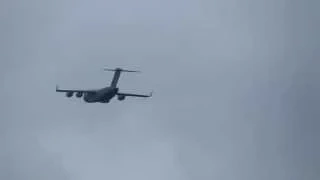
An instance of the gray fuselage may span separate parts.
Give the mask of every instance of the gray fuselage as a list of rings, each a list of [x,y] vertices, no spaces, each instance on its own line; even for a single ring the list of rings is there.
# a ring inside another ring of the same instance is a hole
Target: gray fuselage
[[[115,97],[118,91],[118,88],[114,87],[106,87],[101,89],[94,91],[96,92],[89,93],[85,93],[83,97],[84,101],[88,103],[97,103],[95,102],[107,103],[114,97]]]

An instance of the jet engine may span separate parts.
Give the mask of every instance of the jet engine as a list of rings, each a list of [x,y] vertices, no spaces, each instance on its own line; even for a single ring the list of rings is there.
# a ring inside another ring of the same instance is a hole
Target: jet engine
[[[76,95],[77,98],[81,98],[83,95],[83,93],[81,92],[77,92]]]
[[[123,95],[118,95],[118,100],[121,101],[125,100],[125,96]]]
[[[66,97],[70,97],[69,98],[73,96],[73,92],[66,92]]]

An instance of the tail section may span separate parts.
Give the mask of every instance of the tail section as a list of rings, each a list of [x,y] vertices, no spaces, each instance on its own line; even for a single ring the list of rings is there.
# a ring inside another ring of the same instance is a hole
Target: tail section
[[[141,72],[139,71],[126,70],[124,69],[118,68],[114,69],[104,68],[105,71],[113,71],[114,73],[114,75],[111,83],[111,87],[117,87],[118,82],[120,77],[121,72]]]

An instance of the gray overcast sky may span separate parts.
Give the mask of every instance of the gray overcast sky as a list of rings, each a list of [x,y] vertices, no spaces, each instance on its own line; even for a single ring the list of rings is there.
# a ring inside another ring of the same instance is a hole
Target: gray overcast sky
[[[0,3],[1,31],[0,54],[1,93],[0,110],[0,179],[13,180],[130,180],[210,180],[214,179],[225,180],[315,180],[320,179],[319,107],[320,103],[319,66],[319,33],[320,1],[276,0],[159,0],[155,1],[139,0],[106,1],[98,0],[84,1],[58,0],[54,1],[26,0],[5,0]],[[154,97],[147,100],[131,99],[121,102],[115,100],[110,104],[86,104],[77,99],[66,99],[63,94],[54,93],[56,83],[65,88],[97,88],[109,84],[113,74],[100,71],[103,66],[142,70],[144,74],[122,74],[119,86],[123,91],[144,93],[155,89]]]

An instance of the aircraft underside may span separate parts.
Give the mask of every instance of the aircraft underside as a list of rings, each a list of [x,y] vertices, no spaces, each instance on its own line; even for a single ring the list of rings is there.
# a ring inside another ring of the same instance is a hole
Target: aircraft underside
[[[114,71],[114,76],[110,85],[110,86],[105,87],[100,89],[93,90],[75,89],[62,89],[58,88],[58,84],[56,87],[56,92],[62,92],[66,94],[66,97],[70,98],[74,95],[74,93],[77,98],[83,98],[84,101],[88,103],[109,103],[111,99],[117,96],[118,101],[122,101],[126,99],[126,97],[151,97],[152,95],[152,91],[149,95],[143,94],[139,94],[129,93],[119,92],[119,88],[117,86],[118,82],[121,72],[140,72],[138,71],[134,71],[126,70],[119,68],[115,68],[117,69],[106,69],[104,70],[110,71]]]

